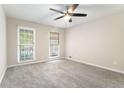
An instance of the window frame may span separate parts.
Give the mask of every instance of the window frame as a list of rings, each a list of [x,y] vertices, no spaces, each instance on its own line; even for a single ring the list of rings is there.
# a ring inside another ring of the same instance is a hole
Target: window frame
[[[50,51],[51,49],[50,49],[50,33],[53,32],[53,31],[49,32],[49,58],[57,58],[60,57],[60,33],[58,32],[57,33],[59,33],[58,54],[57,56],[52,56],[50,55],[51,54],[51,51]],[[55,32],[55,31],[54,31]]]
[[[34,61],[36,60],[36,48],[35,50],[36,42],[36,30],[33,28],[31,28],[23,26],[17,26],[17,40],[16,38],[17,42],[17,46],[16,44],[17,48],[17,61],[18,63],[22,63]],[[20,29],[32,30],[33,32],[33,44],[31,44],[33,47],[33,59],[31,60],[21,61],[20,58],[20,44],[21,46],[20,41]]]

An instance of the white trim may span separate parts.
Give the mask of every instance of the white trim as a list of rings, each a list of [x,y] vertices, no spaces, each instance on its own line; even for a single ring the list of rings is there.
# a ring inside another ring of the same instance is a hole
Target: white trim
[[[59,57],[57,58],[49,59],[41,60],[33,61],[22,63],[20,63],[12,65],[7,66],[7,68],[9,68],[19,66],[32,64],[39,63],[43,63],[41,62],[45,63],[43,62],[49,62],[55,60],[60,60],[65,58],[63,57]]]
[[[107,67],[94,64],[90,63],[89,62],[76,59],[70,58],[64,58],[67,60],[71,60],[72,61],[81,63],[86,64],[92,66],[93,66],[104,69],[115,72],[119,73],[124,74],[124,71],[120,70]]]
[[[20,59],[19,58],[20,54],[18,44],[19,46],[20,41],[19,43],[20,39],[19,41],[20,35],[19,36],[20,26],[17,26],[17,36],[16,41],[17,39],[17,46],[16,44],[17,50],[17,55],[16,53],[17,58],[17,62],[19,62]]]
[[[2,71],[0,75],[0,84],[1,84],[4,77],[5,73],[7,69],[7,67],[5,67]]]
[[[34,61],[36,58],[36,54],[35,56],[36,48],[35,50],[36,42],[36,30],[33,28],[26,27],[22,26],[17,26],[17,62],[20,63]],[[33,32],[33,60],[24,61],[20,61],[20,49],[19,51],[20,47],[19,49],[20,41],[20,37],[19,32],[20,34],[20,29],[24,29],[28,30],[26,29],[34,31]]]

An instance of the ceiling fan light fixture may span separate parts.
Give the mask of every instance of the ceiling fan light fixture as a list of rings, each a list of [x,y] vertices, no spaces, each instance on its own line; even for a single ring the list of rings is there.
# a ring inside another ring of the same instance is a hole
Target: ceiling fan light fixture
[[[68,12],[71,13],[73,12],[72,9],[69,9]]]
[[[73,4],[71,5],[66,7],[67,9],[67,10],[63,12],[63,11],[51,8],[49,9],[51,10],[58,13],[62,14],[62,15],[54,19],[55,20],[57,20],[63,18],[69,22],[70,24],[72,21],[72,17],[86,17],[87,15],[88,14],[80,13],[74,13],[75,9],[80,5],[78,4]]]
[[[64,19],[67,20],[68,20],[72,17],[71,16],[67,14],[68,15],[65,15]]]

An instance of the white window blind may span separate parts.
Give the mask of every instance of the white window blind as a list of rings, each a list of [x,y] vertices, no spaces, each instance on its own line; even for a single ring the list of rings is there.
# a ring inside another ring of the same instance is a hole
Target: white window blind
[[[30,28],[20,27],[18,27],[18,43],[17,48],[18,46],[18,52],[17,50],[18,54],[17,52],[18,56],[18,62],[29,61],[31,61],[35,59],[35,30]]]
[[[59,56],[59,32],[50,32],[50,57],[55,57]]]

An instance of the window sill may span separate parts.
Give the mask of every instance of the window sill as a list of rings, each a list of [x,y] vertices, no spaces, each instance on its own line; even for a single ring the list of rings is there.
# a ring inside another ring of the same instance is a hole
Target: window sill
[[[18,61],[18,63],[26,63],[36,61],[34,60],[30,60],[26,61]]]
[[[50,59],[59,58],[61,56],[56,56],[54,57],[49,57]]]

